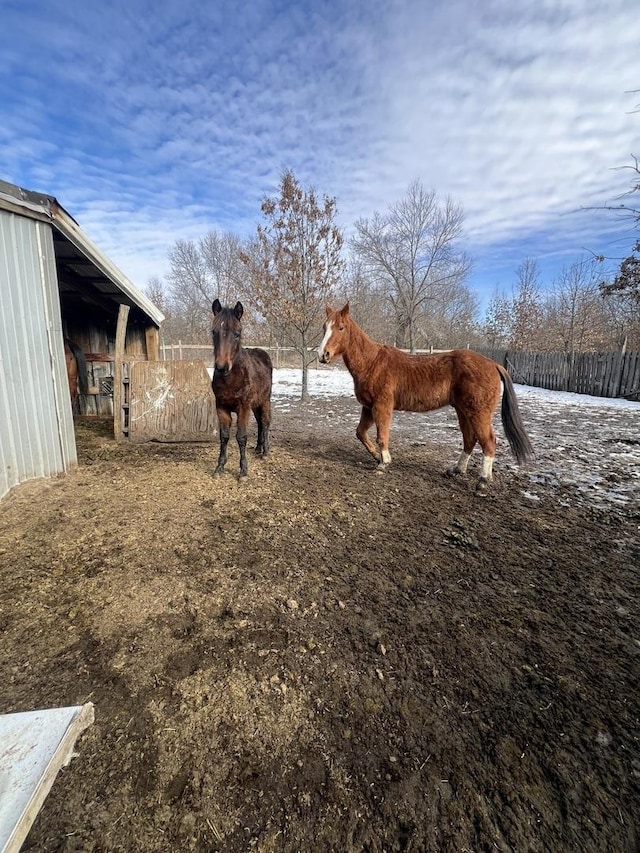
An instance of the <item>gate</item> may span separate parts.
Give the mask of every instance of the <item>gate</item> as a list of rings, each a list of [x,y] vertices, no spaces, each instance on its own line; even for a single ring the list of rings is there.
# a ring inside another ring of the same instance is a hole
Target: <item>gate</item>
[[[114,414],[116,422],[115,438],[128,438],[133,442],[160,441],[167,442],[212,441],[217,433],[217,422],[215,400],[211,387],[211,381],[203,361],[130,361],[123,377],[121,412]]]

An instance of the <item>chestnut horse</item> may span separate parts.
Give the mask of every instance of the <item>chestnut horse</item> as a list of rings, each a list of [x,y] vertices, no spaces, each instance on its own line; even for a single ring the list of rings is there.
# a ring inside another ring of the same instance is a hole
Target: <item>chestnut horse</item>
[[[85,356],[80,347],[76,343],[66,338],[64,341],[65,359],[73,414],[80,414],[79,396],[88,394],[88,374]]]
[[[465,475],[472,449],[478,441],[484,454],[478,489],[484,490],[491,479],[496,446],[492,418],[499,400],[501,381],[504,387],[501,413],[504,430],[512,451],[519,464],[526,463],[534,455],[521,418],[511,378],[501,365],[471,350],[455,350],[431,355],[409,355],[394,347],[379,344],[370,339],[351,317],[348,303],[340,310],[334,310],[327,306],[323,338],[318,350],[319,360],[326,365],[341,355],[354,381],[355,396],[363,408],[355,434],[378,463],[378,470],[384,470],[391,460],[389,449],[390,426],[394,410],[426,412],[450,405],[455,409],[463,438],[463,451],[456,464],[448,473],[452,475]],[[377,447],[366,433],[375,422],[377,432]]]
[[[214,351],[214,369],[212,388],[215,396],[220,435],[220,453],[214,476],[220,476],[224,471],[227,459],[227,450],[233,413],[237,413],[237,431],[236,435],[240,453],[240,477],[246,477],[249,472],[246,457],[247,429],[250,411],[254,412],[258,428],[256,453],[266,457],[269,452],[269,431],[271,416],[272,363],[267,351],[256,348],[242,348],[241,343],[241,320],[244,308],[239,300],[233,308],[223,307],[217,298],[212,305],[213,316],[212,332]]]

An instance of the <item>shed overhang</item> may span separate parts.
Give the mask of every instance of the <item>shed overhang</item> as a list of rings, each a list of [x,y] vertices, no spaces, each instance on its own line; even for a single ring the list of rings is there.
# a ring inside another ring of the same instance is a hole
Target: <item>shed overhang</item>
[[[111,303],[116,314],[120,304],[126,304],[140,312],[158,328],[165,316],[104,254],[82,230],[78,224],[54,197],[24,189],[0,179],[0,208],[24,216],[48,222],[52,225],[57,265],[64,272],[62,287],[75,289],[79,294],[105,305]]]

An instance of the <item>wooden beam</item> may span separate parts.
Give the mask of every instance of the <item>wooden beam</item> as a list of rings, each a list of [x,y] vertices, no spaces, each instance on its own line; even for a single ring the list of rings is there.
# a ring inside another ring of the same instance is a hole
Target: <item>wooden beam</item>
[[[147,326],[145,331],[147,358],[148,361],[160,361],[159,344],[159,330],[154,326]]]
[[[0,765],[2,769],[3,791],[0,800],[0,849],[6,853],[18,853],[61,767],[67,766],[74,755],[74,745],[80,733],[94,722],[94,708],[91,702],[78,706],[0,715]]]
[[[122,304],[119,307],[117,323],[115,344],[114,369],[113,407],[114,427],[114,437],[117,442],[126,438],[125,415],[124,406],[128,404],[125,396],[124,385],[125,376],[124,372],[125,348],[127,324],[130,307]]]

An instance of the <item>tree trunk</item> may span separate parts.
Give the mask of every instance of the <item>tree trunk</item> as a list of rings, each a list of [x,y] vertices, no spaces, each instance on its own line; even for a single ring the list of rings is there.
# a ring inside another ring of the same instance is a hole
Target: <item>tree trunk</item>
[[[308,389],[308,367],[307,363],[303,361],[302,374],[302,387],[301,398],[302,402],[309,402],[311,398]]]
[[[568,367],[568,381],[565,390],[570,392],[574,392],[577,385],[576,376],[576,363],[575,352],[572,345],[567,355]]]
[[[302,379],[301,402],[309,402],[311,398],[308,389],[308,368],[306,342],[306,337],[303,333],[302,340]]]
[[[407,348],[407,344],[406,340],[407,336],[407,320],[401,319],[398,315],[396,321],[397,325],[395,339],[395,346],[400,349],[404,349]]]

